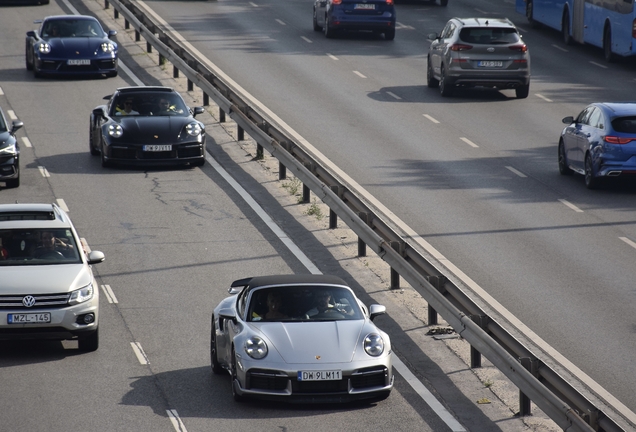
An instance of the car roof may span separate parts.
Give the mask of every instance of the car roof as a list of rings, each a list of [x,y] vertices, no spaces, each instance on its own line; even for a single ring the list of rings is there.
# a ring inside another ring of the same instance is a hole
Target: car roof
[[[134,93],[150,93],[154,92],[161,93],[178,93],[174,89],[170,87],[160,86],[132,86],[130,87],[125,87],[117,88],[116,92],[121,94]]]
[[[456,17],[452,19],[459,21],[464,27],[503,27],[516,28],[514,24],[510,20],[506,18],[476,18],[478,17],[470,18],[460,18]]]
[[[601,107],[610,114],[614,116],[625,116],[629,115],[632,116],[636,116],[636,102],[598,102],[591,104]]]
[[[321,285],[339,285],[348,287],[348,284],[342,279],[336,276],[330,275],[320,275],[310,274],[296,275],[293,274],[289,275],[274,275],[251,277],[237,280],[232,283],[231,287],[243,287],[249,290],[266,286],[273,286],[308,285],[308,284]]]
[[[67,214],[55,204],[25,203],[19,204],[0,204],[0,229],[37,228],[64,229],[72,226]]]
[[[72,20],[87,20],[96,21],[98,20],[94,17],[86,15],[51,15],[53,16],[48,16],[44,18],[44,21],[55,20],[65,20],[63,21]]]

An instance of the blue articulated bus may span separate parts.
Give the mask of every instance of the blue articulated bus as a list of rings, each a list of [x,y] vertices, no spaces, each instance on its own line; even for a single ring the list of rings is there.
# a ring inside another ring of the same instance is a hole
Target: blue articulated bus
[[[615,61],[619,57],[628,57],[636,54],[636,15],[634,9],[634,0],[516,0],[516,10],[526,16],[531,24],[537,23],[545,25],[561,32],[565,43],[569,45],[573,42],[586,43],[603,49],[605,59],[609,62]]]

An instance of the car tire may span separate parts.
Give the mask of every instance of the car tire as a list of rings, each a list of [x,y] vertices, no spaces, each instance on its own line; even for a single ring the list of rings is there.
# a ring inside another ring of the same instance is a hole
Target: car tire
[[[439,86],[439,80],[437,80],[434,76],[433,72],[430,58],[428,58],[427,61],[427,86],[430,88],[438,88]]]
[[[15,188],[19,187],[20,183],[20,177],[18,176],[17,178],[9,180],[6,180],[5,184],[6,184],[5,188],[9,189],[10,188]]]
[[[80,337],[78,340],[78,349],[83,352],[93,352],[97,350],[99,346],[99,333],[98,329],[86,337]]]
[[[564,148],[564,144],[561,139],[558,146],[558,163],[559,171],[561,175],[570,175],[574,172],[569,168],[567,161]]]
[[[390,41],[394,40],[395,36],[395,28],[392,28],[392,29],[385,31],[384,34],[385,40]]]
[[[527,98],[529,94],[529,90],[530,86],[528,83],[527,85],[523,85],[519,87],[515,88],[516,99],[517,98]]]
[[[562,35],[563,41],[565,45],[571,45],[573,41],[573,40],[570,34],[570,28],[569,13],[570,12],[566,11],[563,16],[562,23]]]
[[[612,52],[611,27],[607,26],[604,30],[603,37],[603,51],[605,62],[612,63],[616,61],[616,55]]]
[[[231,387],[233,399],[237,402],[242,402],[246,399],[245,398],[237,393],[235,389],[234,382],[237,378],[236,367],[236,355],[234,350],[234,346],[232,346],[231,372]]]
[[[95,147],[93,142],[92,127],[92,121],[91,124],[89,126],[89,146],[90,154],[94,156],[98,155],[100,153]]]
[[[196,167],[200,167],[205,165],[205,159],[203,158],[201,159],[191,163],[191,166]]]
[[[25,55],[25,59],[26,67],[27,71],[32,71],[33,69],[33,63],[29,61],[29,46],[27,43]]]
[[[529,23],[531,28],[535,28],[539,26],[538,23],[534,20],[533,15],[533,0],[527,0],[526,3],[526,10],[525,14],[528,22]]]
[[[107,77],[117,77],[118,75],[118,71],[112,71],[107,74]]]
[[[439,85],[440,94],[444,97],[448,97],[452,96],[453,92],[453,89],[447,79],[444,65],[441,66]]]
[[[317,16],[315,8],[314,7],[313,14],[313,30],[317,32],[322,31],[323,29],[322,27],[318,25],[317,20]]]
[[[224,373],[224,370],[218,361],[218,356],[216,348],[216,331],[215,326],[214,315],[212,315],[211,334],[210,350],[211,364],[211,368],[213,373],[218,375]]]
[[[330,39],[334,37],[334,32],[330,27],[329,23],[329,19],[326,15],[325,19],[324,28],[323,26],[324,33],[326,38]]]
[[[599,182],[598,178],[594,176],[593,166],[591,157],[588,152],[585,159],[585,186],[591,190],[597,187]]]

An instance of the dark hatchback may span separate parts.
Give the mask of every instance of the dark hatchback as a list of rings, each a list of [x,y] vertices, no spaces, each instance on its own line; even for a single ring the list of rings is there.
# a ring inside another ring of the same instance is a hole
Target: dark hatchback
[[[386,40],[393,40],[395,36],[396,14],[394,0],[315,0],[313,8],[313,31],[324,31],[326,38],[333,38],[337,32],[348,30],[364,30],[384,34]]]
[[[10,128],[2,110],[0,108],[0,182],[4,182],[6,188],[14,188],[19,186],[20,182],[20,161],[19,163],[20,150],[18,141],[15,136],[15,132],[23,126],[23,122],[18,120],[14,120]]]
[[[117,89],[114,94],[103,97],[109,102],[105,105],[99,106],[92,111],[90,117],[90,135],[89,147],[92,155],[101,155],[102,166],[109,166],[113,164],[142,165],[146,166],[159,165],[181,165],[202,166],[205,162],[205,126],[193,117],[204,112],[204,107],[189,108],[179,93],[168,87],[152,87],[127,87]]]
[[[112,77],[117,77],[118,45],[110,39],[118,33],[114,30],[105,32],[99,22],[94,17],[79,15],[60,15],[47,17],[43,20],[34,21],[40,24],[39,29],[26,32],[26,69],[33,72],[36,77],[47,75],[104,75]]]
[[[562,122],[568,125],[562,131],[558,146],[558,163],[560,174],[568,175],[574,172],[584,175],[586,188],[592,189],[596,187],[601,179],[609,177],[628,176],[636,176],[636,103],[606,103],[591,103],[576,117],[570,116],[563,118]]]

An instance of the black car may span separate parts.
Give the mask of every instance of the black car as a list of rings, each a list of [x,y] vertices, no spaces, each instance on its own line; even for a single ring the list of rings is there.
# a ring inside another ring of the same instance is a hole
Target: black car
[[[20,150],[18,142],[15,136],[15,132],[23,126],[23,122],[15,119],[9,129],[7,121],[1,108],[0,109],[0,182],[4,182],[7,188],[14,188],[19,186],[20,182],[20,173],[19,160]]]
[[[36,77],[44,75],[104,75],[112,77],[117,77],[118,45],[110,39],[118,33],[114,30],[105,31],[97,19],[91,16],[75,15],[48,16],[43,20],[34,21],[40,25],[39,29],[26,32],[26,69],[32,71]]]
[[[96,155],[101,154],[101,165],[105,167],[115,163],[150,166],[155,165],[181,165],[202,166],[205,162],[205,126],[193,117],[204,112],[204,107],[189,108],[178,92],[168,87],[127,87],[117,89],[114,94],[103,97],[109,102],[94,109],[90,116],[90,131],[89,146],[91,154]]]

